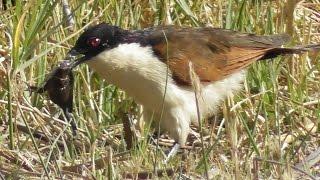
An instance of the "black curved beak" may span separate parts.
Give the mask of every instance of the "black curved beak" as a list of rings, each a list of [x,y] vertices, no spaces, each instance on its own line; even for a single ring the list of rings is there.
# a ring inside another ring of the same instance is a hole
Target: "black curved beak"
[[[71,65],[71,68],[75,68],[77,66],[90,59],[91,58],[89,58],[86,56],[82,56],[78,58],[75,58],[80,55],[81,55],[78,51],[73,48],[67,53],[66,59],[74,60],[73,61]]]
[[[75,49],[73,48],[68,52],[67,57],[74,57],[80,55],[80,53]]]

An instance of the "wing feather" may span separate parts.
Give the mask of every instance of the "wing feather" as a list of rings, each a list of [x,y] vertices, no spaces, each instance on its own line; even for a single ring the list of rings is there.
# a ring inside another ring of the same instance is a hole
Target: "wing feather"
[[[252,63],[264,57],[274,49],[278,49],[287,41],[288,37],[285,35],[263,36],[258,36],[251,34],[246,34],[228,30],[211,28],[185,28],[170,26],[160,27],[155,30],[155,28],[149,31],[146,41],[152,45],[155,54],[159,56],[161,60],[167,64],[172,72],[174,79],[179,83],[186,84],[190,84],[189,69],[189,62],[192,62],[195,71],[201,82],[207,82],[218,81],[238,71],[247,67]],[[281,54],[280,50],[276,55]]]

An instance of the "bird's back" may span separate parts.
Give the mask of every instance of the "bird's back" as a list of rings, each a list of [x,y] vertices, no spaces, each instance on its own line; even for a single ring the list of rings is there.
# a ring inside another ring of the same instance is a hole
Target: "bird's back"
[[[281,54],[295,53],[297,50],[280,47],[290,39],[286,34],[277,35],[261,36],[222,29],[206,27],[202,28],[196,28],[169,26],[162,27],[152,28],[144,31],[144,44],[151,45],[152,48],[155,54],[162,61],[169,65],[170,70],[173,72],[173,77],[178,84],[191,85],[189,74],[189,63],[191,62],[197,75],[199,76],[201,82],[214,82],[225,78],[232,74],[248,67],[253,62],[262,59],[275,57]]]

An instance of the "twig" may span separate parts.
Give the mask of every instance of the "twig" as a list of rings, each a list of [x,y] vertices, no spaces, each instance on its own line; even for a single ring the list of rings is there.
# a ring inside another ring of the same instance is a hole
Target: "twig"
[[[72,12],[71,13],[70,7],[67,0],[62,0],[63,12],[63,13],[66,18],[66,22],[67,28],[71,31],[75,30],[74,29],[74,24],[75,24]]]
[[[283,163],[273,160],[264,159],[260,157],[256,157],[255,156],[254,161],[259,161],[271,163],[284,166],[288,166],[286,165],[288,164]],[[313,180],[317,180],[317,178],[305,171],[297,167],[290,165],[288,165],[291,168],[301,173],[306,175],[312,179]]]
[[[29,111],[29,112],[38,114],[40,116],[43,118],[43,117],[57,121],[65,125],[68,123],[64,121],[57,118],[55,118],[47,114],[41,112],[36,108],[32,108],[21,105],[18,106],[23,110]],[[32,129],[31,129],[35,138],[48,142],[51,140],[42,133],[42,132]],[[16,127],[21,131],[28,134],[28,129],[25,125],[21,124],[18,122],[16,122]],[[75,141],[75,145],[79,147],[83,146],[81,141]],[[0,104],[7,104],[8,102],[9,101],[1,100],[0,99]],[[63,147],[64,147],[64,143],[62,142],[57,142],[58,146]],[[13,104],[11,105],[16,107],[18,105],[15,103],[11,103]],[[90,145],[86,144],[86,148],[90,147],[88,146]],[[81,132],[84,132],[82,129]]]
[[[83,169],[91,169],[89,168],[93,165],[91,164],[95,164],[96,171],[97,170],[105,168],[105,163],[109,161],[109,156],[106,157],[103,157],[99,159],[92,161],[91,161],[81,164],[71,166],[67,166],[63,167],[62,168],[63,171],[67,171],[77,173],[82,173]],[[115,154],[111,157],[113,157],[113,162],[121,160],[126,160],[127,158],[128,157],[124,157],[129,154],[128,151],[124,151],[126,152],[120,152],[122,153]]]
[[[138,174],[130,173],[124,173],[122,177],[122,178],[127,179],[153,179],[155,174],[153,172],[149,171],[144,171],[140,172],[136,173]],[[166,168],[168,169],[161,169],[157,170],[156,175],[157,178],[160,178],[166,175],[169,177],[173,177],[177,171],[171,168]],[[185,172],[185,170],[182,170],[182,172]],[[180,173],[180,170],[179,171]]]
[[[23,178],[27,178],[25,177],[29,176],[27,179],[38,179],[29,177],[32,176],[40,178],[41,177],[41,173],[36,172],[32,172],[24,170],[25,169],[20,169],[19,171],[15,171],[15,176],[19,176],[20,174]],[[8,167],[0,166],[0,178],[1,180],[5,180],[6,178],[3,177],[9,176],[11,175],[13,167]],[[79,177],[81,179],[91,179],[87,177],[77,173],[66,171],[62,171],[63,174],[67,174],[73,176],[74,179],[74,176]]]
[[[0,170],[0,176],[1,180],[5,180],[5,179],[2,173],[1,172]]]
[[[165,99],[167,94],[167,90],[169,77],[169,66],[167,66],[166,71],[165,83],[164,92],[162,99],[161,107],[160,118],[158,123],[157,136],[156,150],[155,155],[154,161],[153,163],[154,167],[153,171],[156,175],[158,171],[157,168],[157,159],[159,151],[159,145],[160,129],[160,125],[163,117],[165,105]],[[163,37],[165,38],[166,46],[166,62],[168,59],[168,48],[169,46],[167,37],[165,32],[162,29]]]
[[[259,165],[258,161],[254,159],[253,164],[253,173],[252,171],[253,175],[253,179],[255,180],[259,180],[259,174],[258,176],[259,169]]]
[[[244,99],[243,99],[235,104],[235,105],[230,108],[230,112],[232,112],[241,107],[242,104],[246,103],[246,102],[251,100],[253,98],[259,96],[261,96],[269,92],[271,92],[271,90],[267,90],[262,92],[261,92],[250,96]]]
[[[30,171],[34,170],[33,169],[25,160],[20,159],[18,154],[14,151],[2,150],[0,150],[0,156],[1,156],[7,160],[7,162],[14,164],[18,164],[24,169]]]
[[[201,87],[199,78],[194,70],[192,62],[189,62],[189,74],[192,86],[193,86],[195,98],[197,115],[197,118],[199,126],[200,136],[202,148],[202,154],[204,159],[204,163],[206,179],[209,179],[209,176],[208,171],[209,171],[207,159],[205,151],[204,140],[203,136],[203,132],[202,121],[200,112],[199,99],[201,96]]]
[[[286,6],[286,8],[284,9],[286,25],[286,30],[289,35],[292,35],[293,33],[294,27],[293,22],[294,24],[294,12],[295,8],[299,2],[303,1],[301,0],[289,0],[291,1],[287,1]]]
[[[22,110],[28,111],[32,113],[34,113],[40,116],[41,118],[49,120],[53,120],[60,123],[64,125],[69,125],[69,123],[65,121],[58,118],[56,118],[50,115],[40,111],[38,108],[33,107],[29,104],[26,104],[30,107],[28,107],[24,105],[19,105]],[[0,104],[8,104],[8,101],[2,100],[0,100]],[[78,128],[77,131],[84,133],[86,132],[82,129]],[[11,105],[16,107],[17,105],[17,104],[12,102]],[[27,102],[26,100],[25,102]]]
[[[26,120],[26,117],[24,115],[19,103],[18,102],[17,106],[20,113],[25,124],[27,128],[28,133],[30,136],[35,149],[38,155],[40,161],[42,165],[46,175],[49,178],[47,179],[51,179],[49,173],[49,171],[45,165],[44,161],[42,157],[36,142],[35,141],[35,140],[32,134],[31,129],[30,129]]]
[[[130,115],[128,113],[122,112],[121,115],[123,117],[121,117],[123,125],[124,135],[124,137],[127,147],[128,150],[132,148],[133,146],[133,141],[137,140],[137,136],[133,128],[132,121]]]
[[[309,155],[301,162],[295,165],[296,168],[303,169],[305,167],[309,168],[313,166],[315,164],[320,161],[320,148],[319,146],[316,150]]]
[[[62,173],[63,175],[67,174],[73,177],[71,178],[70,179],[74,178],[72,179],[76,179],[89,180],[93,179],[86,176],[82,175],[79,173],[77,173],[69,171],[63,171],[62,169]],[[74,176],[78,177],[79,178],[75,178]],[[66,177],[65,179],[67,179]]]
[[[20,106],[22,110],[24,110],[34,113],[38,115],[42,118],[45,118],[54,120],[65,125],[68,125],[68,123],[60,119],[53,117],[48,114],[42,113],[44,112],[38,111],[40,110],[31,106],[28,107],[23,105],[18,105]],[[8,101],[2,100],[0,100],[0,104],[8,104]],[[16,107],[17,105],[17,104],[12,102],[11,104]],[[79,131],[84,132],[84,130],[81,130]]]
[[[19,171],[15,171],[14,174],[15,172],[15,177],[19,177],[21,174],[25,179],[26,177],[27,176],[33,176],[40,177],[41,175],[41,173],[35,172],[31,172],[27,171],[24,169],[19,169]],[[2,166],[4,165],[0,166],[0,175],[1,173],[4,177],[9,176],[12,174],[12,169],[15,169],[10,166]],[[4,179],[6,179],[5,177]]]
[[[107,160],[109,161],[105,162],[104,160],[103,165],[104,167],[107,162],[108,168],[107,166],[108,170],[108,179],[114,179],[114,167],[112,161],[113,163],[113,151],[111,147],[112,146],[108,146],[108,158]]]
[[[162,140],[164,139],[160,138],[158,139],[160,140],[154,140],[154,138],[152,142],[156,145],[157,145],[157,143],[161,146],[170,147],[174,146],[174,143],[172,142],[166,142]],[[192,150],[196,148],[193,146],[183,145],[185,146],[181,146],[180,149]]]

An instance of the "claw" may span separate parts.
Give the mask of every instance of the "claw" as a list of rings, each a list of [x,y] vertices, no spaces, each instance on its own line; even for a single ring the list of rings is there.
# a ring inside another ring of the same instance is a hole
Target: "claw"
[[[180,149],[181,145],[179,143],[175,143],[174,145],[168,154],[166,158],[163,162],[165,164],[167,164],[169,160],[177,154],[179,149]]]

